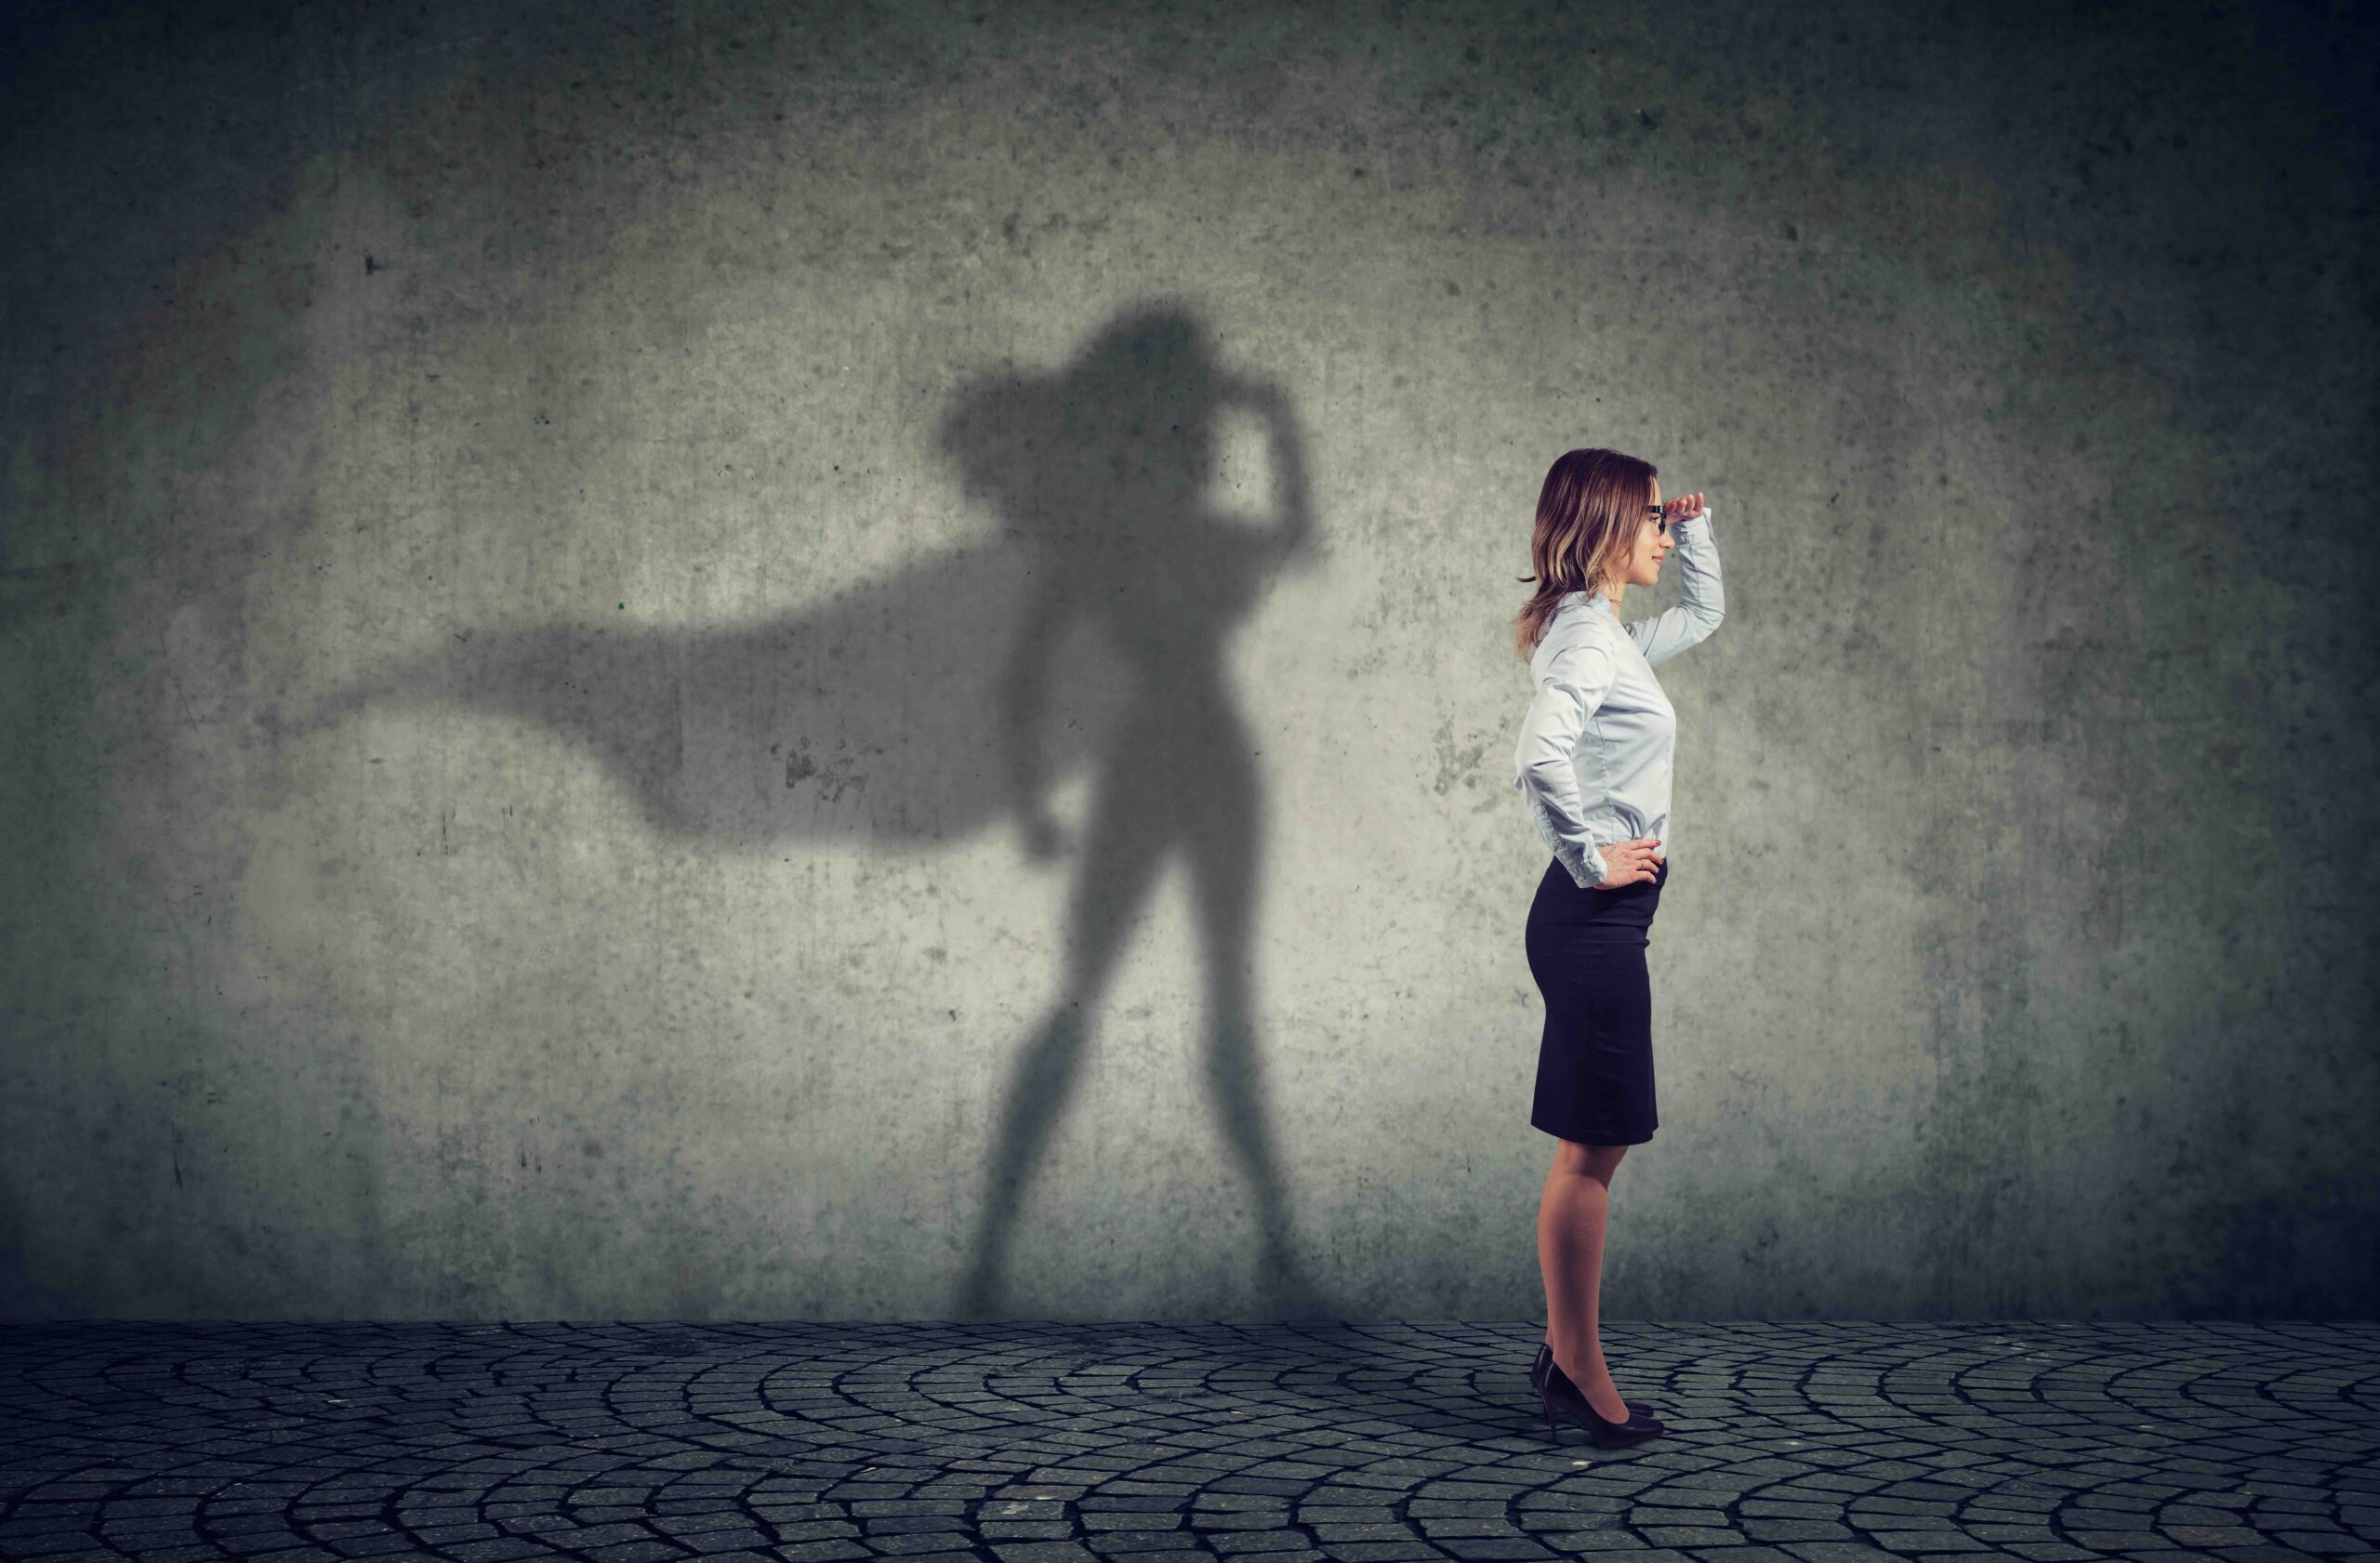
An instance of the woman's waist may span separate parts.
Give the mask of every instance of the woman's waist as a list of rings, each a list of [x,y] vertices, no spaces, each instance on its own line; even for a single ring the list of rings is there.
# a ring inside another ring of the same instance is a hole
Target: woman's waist
[[[1626,803],[1649,815],[1668,812],[1674,771],[1673,757],[1667,750],[1616,751],[1609,747],[1580,743],[1572,752],[1569,762],[1572,775],[1582,801],[1590,804],[1607,800]]]
[[[1642,791],[1633,792],[1612,790],[1591,793],[1580,791],[1580,817],[1600,847],[1604,841],[1624,841],[1662,834],[1670,822],[1670,799]]]
[[[1538,889],[1539,902],[1554,902],[1580,915],[1591,915],[1608,909],[1622,917],[1629,915],[1627,908],[1656,900],[1670,875],[1666,843],[1656,850],[1664,855],[1653,864],[1654,879],[1634,881],[1608,889],[1599,884],[1581,886],[1559,858],[1550,859]],[[1611,866],[1613,854],[1604,854],[1607,867]]]

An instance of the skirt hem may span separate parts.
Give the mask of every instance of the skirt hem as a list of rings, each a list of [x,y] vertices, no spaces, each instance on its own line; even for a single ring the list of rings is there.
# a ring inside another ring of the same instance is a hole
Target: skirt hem
[[[1532,1120],[1530,1127],[1560,1140],[1589,1146],[1633,1146],[1649,1143],[1657,1131],[1658,1125],[1633,1136],[1598,1133],[1583,1134],[1563,1132]]]

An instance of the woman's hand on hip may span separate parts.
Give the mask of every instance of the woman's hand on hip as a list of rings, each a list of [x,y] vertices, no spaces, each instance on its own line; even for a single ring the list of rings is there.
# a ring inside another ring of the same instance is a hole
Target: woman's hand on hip
[[[1637,838],[1596,849],[1608,869],[1607,876],[1593,888],[1616,889],[1636,882],[1650,882],[1658,877],[1658,867],[1666,860],[1657,850],[1660,840],[1657,838]]]

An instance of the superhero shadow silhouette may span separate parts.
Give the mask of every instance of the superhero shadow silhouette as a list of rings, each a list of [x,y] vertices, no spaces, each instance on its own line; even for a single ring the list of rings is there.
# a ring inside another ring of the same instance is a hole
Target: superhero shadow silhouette
[[[622,779],[654,829],[712,849],[841,836],[898,844],[953,838],[1014,815],[1030,856],[1047,862],[1070,854],[1047,801],[1053,780],[1085,762],[1095,768],[1090,819],[1073,865],[1063,983],[1008,1080],[980,1229],[955,1305],[958,1318],[994,1315],[1018,1205],[1077,1077],[1098,1000],[1169,854],[1182,853],[1189,872],[1205,964],[1205,1082],[1258,1207],[1264,1306],[1273,1317],[1329,1317],[1299,1258],[1263,1107],[1249,983],[1263,801],[1254,738],[1238,713],[1223,663],[1226,640],[1282,565],[1313,556],[1315,532],[1300,433],[1278,390],[1225,374],[1190,312],[1162,302],[1124,313],[1060,372],[987,376],[957,392],[936,432],[941,455],[1002,523],[996,539],[945,552],[790,616],[689,633],[593,622],[481,630],[326,699],[300,730],[339,720],[369,705],[453,705],[515,717],[581,745]],[[1265,420],[1280,504],[1259,523],[1214,510],[1206,498],[1218,459],[1218,413],[1237,404]]]

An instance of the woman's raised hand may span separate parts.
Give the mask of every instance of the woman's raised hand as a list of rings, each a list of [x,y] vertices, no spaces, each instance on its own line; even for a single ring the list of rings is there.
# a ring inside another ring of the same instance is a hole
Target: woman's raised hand
[[[1659,838],[1638,838],[1596,849],[1608,869],[1606,877],[1594,887],[1601,889],[1617,889],[1634,882],[1650,882],[1656,879],[1658,866],[1665,860],[1656,850],[1660,841]]]
[[[1699,516],[1703,510],[1703,495],[1699,491],[1692,494],[1673,498],[1665,502],[1663,508],[1668,521],[1673,522]]]

